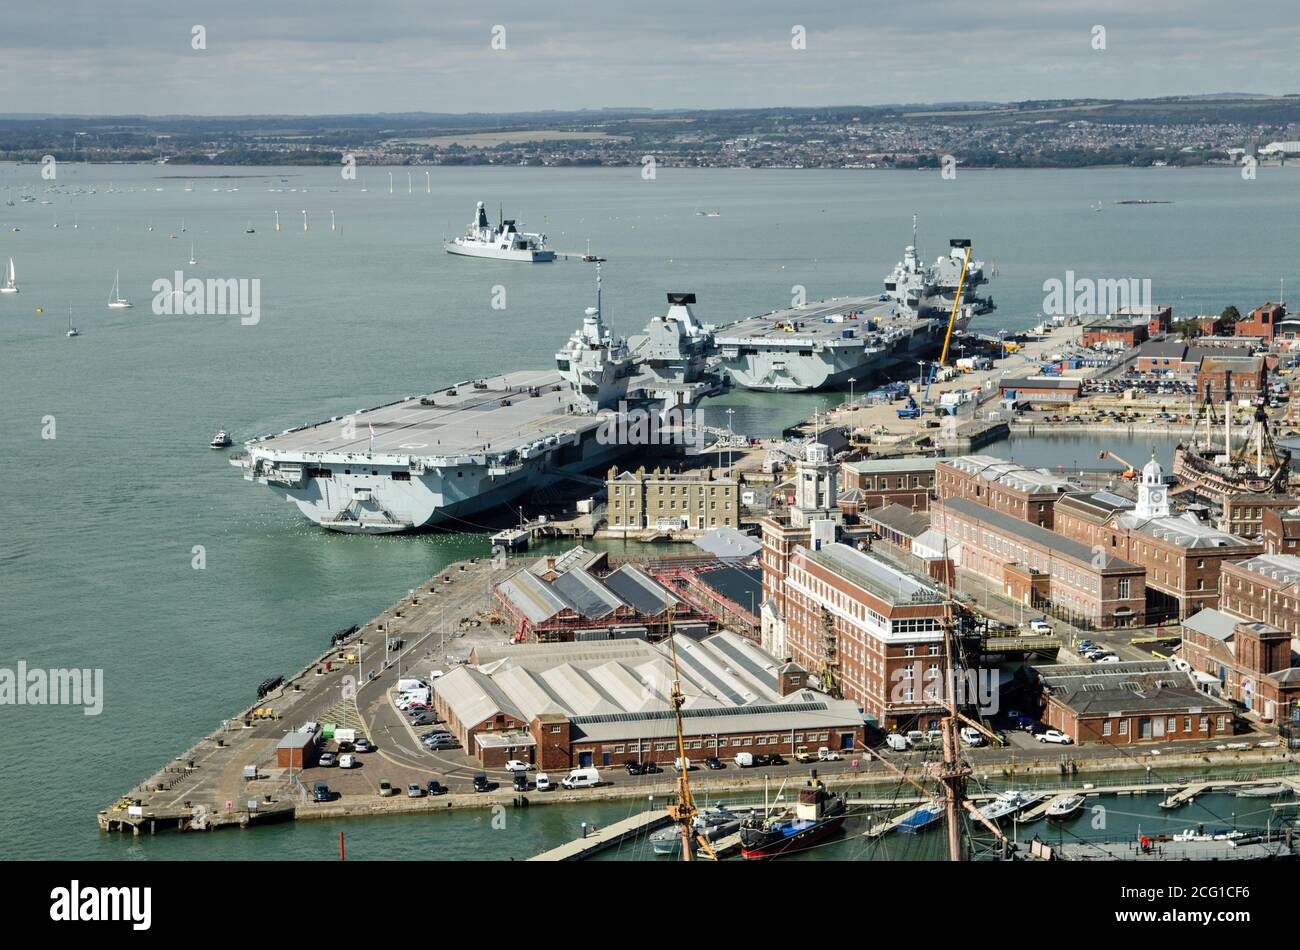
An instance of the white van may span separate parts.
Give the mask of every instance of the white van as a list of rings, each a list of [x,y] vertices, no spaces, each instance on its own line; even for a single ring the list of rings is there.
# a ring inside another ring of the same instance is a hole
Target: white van
[[[740,768],[748,768],[753,766],[753,754],[746,752],[740,752],[735,755],[733,759],[735,765]]]
[[[551,784],[547,773],[538,773],[535,782],[535,787],[537,791],[550,791],[553,787]]]
[[[909,730],[906,735],[906,741],[909,748],[916,749],[927,749],[931,747],[930,740],[926,733],[918,730]]]
[[[413,692],[427,688],[425,683],[421,679],[403,678],[398,680],[397,686],[399,693]]]
[[[570,771],[567,777],[560,783],[565,789],[588,788],[598,786],[600,782],[599,771],[595,768],[578,768]]]
[[[673,767],[676,772],[688,772],[692,770],[692,765],[689,757],[685,758],[686,759],[679,757],[675,758]]]
[[[908,748],[908,742],[906,737],[902,733],[892,732],[885,736],[885,743],[888,748],[895,751],[906,751]]]

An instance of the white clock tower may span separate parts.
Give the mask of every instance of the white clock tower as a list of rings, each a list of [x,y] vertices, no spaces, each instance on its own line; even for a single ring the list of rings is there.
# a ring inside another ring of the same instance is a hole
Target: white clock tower
[[[1133,513],[1143,518],[1160,518],[1169,516],[1169,506],[1167,494],[1163,479],[1163,471],[1153,452],[1151,460],[1143,467],[1136,506]]]

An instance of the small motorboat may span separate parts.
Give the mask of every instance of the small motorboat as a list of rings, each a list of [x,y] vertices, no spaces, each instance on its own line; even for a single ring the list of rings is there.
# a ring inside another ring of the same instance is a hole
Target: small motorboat
[[[1076,794],[1054,802],[1048,807],[1045,813],[1047,818],[1059,820],[1071,817],[1082,809],[1086,801],[1086,795]]]
[[[1244,786],[1234,790],[1235,797],[1248,798],[1279,797],[1291,791],[1291,786],[1285,783],[1278,782],[1258,785]]]
[[[896,830],[904,834],[916,834],[933,824],[942,820],[945,814],[945,807],[941,804],[933,803],[922,806],[898,824]]]
[[[210,447],[214,449],[220,449],[229,447],[233,444],[233,440],[226,430],[220,430],[213,438],[210,443]]]
[[[994,821],[1016,814],[1035,802],[1037,798],[1022,792],[1009,790],[999,794],[992,800],[978,809],[980,815],[989,820]]]
[[[742,819],[722,806],[699,812],[694,819],[693,827],[696,834],[710,842],[716,841],[735,833],[739,829]],[[654,853],[660,855],[679,854],[681,849],[681,833],[678,827],[670,825],[651,834],[650,839]],[[698,848],[698,837],[692,840],[693,850]]]

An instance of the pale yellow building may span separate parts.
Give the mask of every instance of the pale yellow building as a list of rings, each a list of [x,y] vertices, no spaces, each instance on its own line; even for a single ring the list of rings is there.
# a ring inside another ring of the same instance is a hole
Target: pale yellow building
[[[711,472],[703,474],[681,474],[658,469],[648,473],[643,466],[634,471],[619,473],[616,467],[609,469],[607,480],[607,524],[610,532],[627,533],[650,531],[706,531],[720,526],[739,528],[739,487],[735,478],[713,478]]]

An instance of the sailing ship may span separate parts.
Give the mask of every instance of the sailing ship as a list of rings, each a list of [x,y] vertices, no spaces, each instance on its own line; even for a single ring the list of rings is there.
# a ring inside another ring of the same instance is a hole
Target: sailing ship
[[[134,307],[131,303],[120,295],[120,272],[115,272],[115,280],[107,304],[108,309],[128,309]]]
[[[72,308],[70,304],[69,311],[68,328],[65,335],[70,338],[79,336],[79,332],[73,324],[72,315]]]
[[[15,265],[12,257],[10,257],[3,285],[0,285],[0,293],[10,294],[19,292],[16,277]]]
[[[1225,500],[1235,495],[1285,493],[1289,475],[1290,451],[1277,445],[1273,438],[1263,400],[1258,401],[1239,447],[1233,449],[1232,400],[1226,400],[1222,432],[1222,452],[1216,439],[1217,414],[1208,387],[1202,411],[1197,415],[1189,441],[1175,446],[1173,474],[1180,485],[1198,499],[1213,505],[1222,506]],[[1201,421],[1205,422],[1202,439]]]

